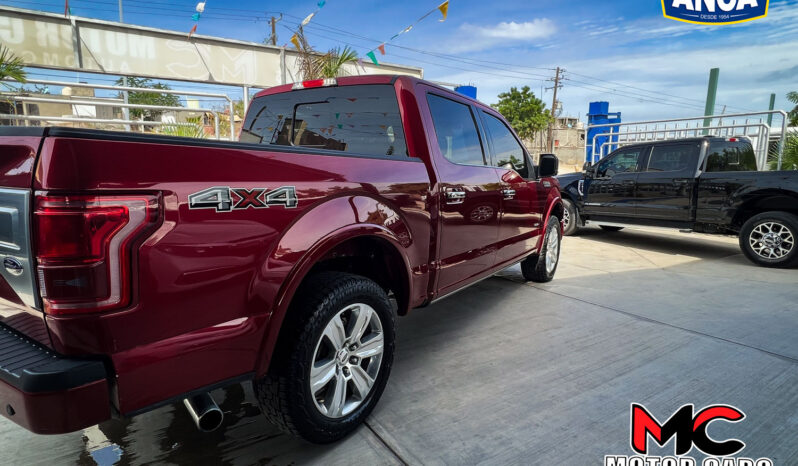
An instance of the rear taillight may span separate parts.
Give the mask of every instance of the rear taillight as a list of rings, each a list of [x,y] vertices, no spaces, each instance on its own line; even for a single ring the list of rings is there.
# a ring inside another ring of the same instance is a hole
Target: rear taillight
[[[35,231],[35,252],[38,265],[38,279],[45,312],[52,315],[60,315],[103,311],[120,308],[129,304],[131,296],[132,268],[132,245],[151,232],[159,217],[159,203],[157,197],[144,195],[96,196],[60,196],[38,193],[34,213]]]

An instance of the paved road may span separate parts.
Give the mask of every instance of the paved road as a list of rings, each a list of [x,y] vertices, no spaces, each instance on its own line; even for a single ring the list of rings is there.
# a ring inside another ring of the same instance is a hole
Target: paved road
[[[743,457],[771,457],[779,464],[798,464],[798,270],[772,270],[753,267],[740,255],[735,239],[637,230],[614,233],[592,230],[565,240],[562,265],[554,282],[544,285],[524,284],[516,267],[437,304],[399,320],[397,354],[391,379],[381,402],[365,426],[344,441],[331,446],[314,446],[280,434],[260,416],[249,387],[238,386],[213,393],[227,414],[224,428],[210,434],[198,434],[181,405],[169,406],[125,422],[110,422],[78,433],[52,437],[35,436],[0,418],[0,464],[139,464],[146,463],[197,464],[600,464],[606,454],[629,454],[629,403],[640,402],[662,421],[687,402],[699,407],[719,403],[735,405],[748,415],[740,424],[714,423],[708,433],[719,439],[735,437],[747,442]],[[672,444],[652,453],[673,454]]]

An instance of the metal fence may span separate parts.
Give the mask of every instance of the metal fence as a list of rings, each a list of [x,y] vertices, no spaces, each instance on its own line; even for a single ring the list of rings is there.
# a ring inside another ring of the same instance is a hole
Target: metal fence
[[[728,137],[746,137],[751,140],[757,157],[757,162],[759,170],[767,170],[773,164],[776,169],[781,169],[784,147],[787,135],[788,115],[783,110],[758,112],[649,121],[595,125],[587,126],[588,135],[592,129],[600,129],[586,145],[586,161],[588,156],[587,147],[592,148],[592,154],[597,155],[599,160],[621,146],[652,141],[660,141],[707,136]],[[774,131],[773,117],[780,117],[780,131]]]
[[[31,115],[27,114],[27,103],[53,103],[73,105],[98,106],[133,109],[164,111],[209,113],[213,115],[215,139],[221,139],[219,111],[213,109],[147,105],[125,103],[114,99],[82,100],[14,95],[10,95],[7,99],[22,103],[23,114],[0,114],[0,119],[4,119],[22,122],[38,121],[43,122],[64,122],[94,124],[110,124],[124,126],[127,130],[133,127],[162,126],[194,126],[189,123],[183,123],[156,121],[147,121],[128,119],[114,119],[88,118],[77,116],[53,116]],[[197,91],[185,91],[166,89],[155,89],[110,85],[66,82],[46,80],[28,79],[26,83],[65,87],[78,87],[125,92],[139,92],[185,96],[220,98],[227,101],[229,107],[230,129],[230,140],[235,141],[234,120],[235,114],[233,100],[225,94],[208,93]],[[12,80],[5,80],[9,82],[18,83]]]

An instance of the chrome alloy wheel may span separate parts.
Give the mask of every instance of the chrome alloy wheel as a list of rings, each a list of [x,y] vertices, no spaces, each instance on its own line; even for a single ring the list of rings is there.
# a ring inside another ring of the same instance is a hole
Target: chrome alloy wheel
[[[339,418],[349,415],[361,405],[371,391],[380,369],[384,347],[384,340],[382,324],[375,310],[369,305],[357,303],[348,306],[336,314],[326,326],[315,348],[310,374],[310,390],[316,407],[320,413],[330,418]]]
[[[563,230],[567,232],[571,219],[571,215],[567,207],[563,210],[563,217],[562,222]]]
[[[791,230],[783,224],[776,222],[766,222],[758,225],[752,230],[749,236],[749,243],[753,251],[761,257],[768,259],[780,259],[790,254],[795,246],[795,239]]]
[[[551,274],[558,264],[560,243],[559,238],[559,228],[552,230],[547,239],[545,260],[546,262],[546,273]]]

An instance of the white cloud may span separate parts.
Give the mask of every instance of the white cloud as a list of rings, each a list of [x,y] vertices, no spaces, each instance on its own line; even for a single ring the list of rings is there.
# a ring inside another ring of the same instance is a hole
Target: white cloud
[[[521,41],[532,40],[547,38],[556,33],[557,29],[553,21],[546,18],[539,18],[532,21],[518,23],[514,21],[508,22],[501,22],[492,26],[479,26],[466,24],[461,27],[464,31],[473,33],[484,38],[497,39],[517,40]]]
[[[448,43],[446,47],[450,53],[464,53],[481,51],[499,47],[506,47],[509,43],[528,46],[541,46],[545,40],[551,38],[557,31],[557,27],[552,20],[545,18],[539,18],[530,21],[522,22],[503,22],[493,25],[485,25],[463,24],[459,29],[457,34]]]

